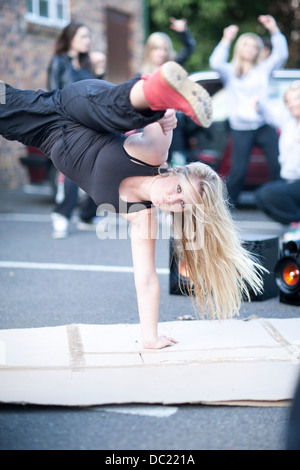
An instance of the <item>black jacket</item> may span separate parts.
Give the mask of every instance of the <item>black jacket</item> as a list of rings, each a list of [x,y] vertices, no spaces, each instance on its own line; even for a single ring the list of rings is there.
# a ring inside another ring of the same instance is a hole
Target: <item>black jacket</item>
[[[176,62],[182,65],[186,62],[195,50],[196,44],[196,42],[187,28],[183,31],[184,32],[179,33],[179,37],[183,45],[183,47],[178,53],[175,59]]]
[[[95,76],[87,67],[83,67],[76,71],[72,65],[72,58],[66,54],[64,55],[54,55],[48,69],[48,90],[61,89],[65,86],[78,81],[86,79],[100,78]]]

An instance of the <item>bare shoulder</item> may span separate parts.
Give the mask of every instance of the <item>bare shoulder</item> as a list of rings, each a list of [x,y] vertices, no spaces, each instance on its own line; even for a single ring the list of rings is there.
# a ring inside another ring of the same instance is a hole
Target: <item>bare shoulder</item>
[[[168,152],[172,141],[173,132],[171,130],[164,132],[159,120],[159,122],[155,122],[146,126],[141,133],[130,134],[125,141],[124,147],[128,154],[146,163],[154,165],[160,165],[166,161],[168,156]]]
[[[162,151],[163,147],[161,146],[159,147],[156,140],[145,139],[145,135],[142,133],[136,133],[128,136],[124,143],[124,148],[127,153],[134,158],[138,159],[147,164],[158,166],[162,164],[166,161],[168,154],[164,151]]]

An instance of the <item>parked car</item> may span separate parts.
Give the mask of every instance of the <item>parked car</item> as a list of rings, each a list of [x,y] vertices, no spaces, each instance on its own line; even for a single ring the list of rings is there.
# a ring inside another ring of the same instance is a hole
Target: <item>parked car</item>
[[[20,157],[20,163],[27,169],[30,183],[39,185],[40,184],[49,183],[54,190],[56,186],[56,174],[57,172],[51,160],[38,149],[32,146],[27,146],[27,152],[26,156]]]
[[[213,167],[225,179],[231,169],[232,140],[231,142],[228,119],[226,90],[224,89],[218,73],[211,71],[194,73],[189,77],[194,81],[202,85],[209,93],[212,97],[213,109],[213,124],[207,129],[198,127],[190,120],[186,119],[185,134],[185,139],[188,161],[201,161],[206,163]],[[300,80],[300,70],[292,70],[284,69],[274,72],[269,84],[269,98],[271,106],[284,108],[284,101],[283,97],[285,92],[291,83],[295,80]],[[245,189],[249,190],[254,189],[262,184],[267,182],[269,178],[269,173],[264,154],[259,147],[254,147],[252,150],[245,183]]]

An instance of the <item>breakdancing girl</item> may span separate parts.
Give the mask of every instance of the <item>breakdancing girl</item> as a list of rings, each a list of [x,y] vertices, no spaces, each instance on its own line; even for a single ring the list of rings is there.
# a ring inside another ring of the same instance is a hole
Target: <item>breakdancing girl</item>
[[[15,140],[41,149],[53,162],[57,169],[72,180],[94,199],[97,205],[108,204],[114,211],[123,215],[131,224],[131,239],[133,263],[143,347],[153,349],[159,349],[176,343],[176,339],[158,335],[158,326],[160,287],[155,267],[155,234],[158,229],[158,209],[172,214],[174,237],[177,241],[179,256],[183,258],[189,275],[189,293],[198,312],[211,318],[229,318],[238,313],[242,299],[250,288],[259,293],[262,288],[261,267],[243,247],[231,217],[224,184],[218,175],[208,166],[199,162],[176,168],[165,168],[173,130],[176,126],[176,111],[184,112],[200,126],[208,127],[212,119],[211,101],[209,95],[201,86],[190,81],[185,70],[175,62],[167,62],[151,75],[139,75],[120,85],[114,85],[104,81],[86,80],[69,85],[62,89],[48,92],[41,91],[19,90],[5,84],[5,104],[0,104],[0,135],[9,140]],[[143,129],[137,133],[126,135],[130,130]],[[202,234],[200,244],[198,234]]]

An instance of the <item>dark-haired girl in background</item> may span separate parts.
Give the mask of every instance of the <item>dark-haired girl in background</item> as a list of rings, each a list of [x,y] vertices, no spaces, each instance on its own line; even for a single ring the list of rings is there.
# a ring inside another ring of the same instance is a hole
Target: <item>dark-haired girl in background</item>
[[[73,22],[63,29],[56,41],[55,52],[48,69],[48,90],[63,89],[66,85],[83,80],[96,78],[103,79],[105,71],[106,56],[100,52],[89,52],[91,40],[91,36],[89,28],[83,24]],[[69,221],[78,202],[78,186],[63,174],[59,173],[57,191],[55,199],[56,204],[51,216],[52,220],[53,228],[52,236],[57,239],[66,238],[68,235]],[[93,219],[96,215],[97,208],[93,200],[88,196],[81,205],[80,216],[81,221],[78,227],[81,228],[92,223]]]

